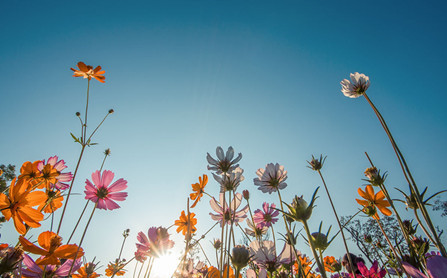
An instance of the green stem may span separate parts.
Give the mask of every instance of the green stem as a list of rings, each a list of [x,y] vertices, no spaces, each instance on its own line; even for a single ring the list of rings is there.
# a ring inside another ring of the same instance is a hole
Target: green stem
[[[321,262],[313,244],[312,236],[311,234],[306,220],[302,221],[303,224],[308,238],[309,245],[313,254],[315,261],[320,272],[323,278],[327,278],[325,270]]]

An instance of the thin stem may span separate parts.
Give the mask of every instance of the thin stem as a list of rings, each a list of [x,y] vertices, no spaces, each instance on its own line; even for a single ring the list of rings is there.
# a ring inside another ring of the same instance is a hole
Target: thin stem
[[[346,251],[348,255],[348,260],[351,270],[351,274],[355,277],[354,269],[354,265],[351,258],[350,253],[345,236],[343,230],[342,226],[341,224],[337,213],[331,197],[327,187],[326,183],[320,170],[317,170],[318,173],[322,181],[327,194],[329,200],[333,210],[337,223],[339,227],[340,231]]]
[[[67,244],[70,242],[79,224],[88,205],[89,204],[89,200],[88,199],[79,218],[67,242]]]
[[[81,238],[80,242],[78,246],[77,251],[73,260],[73,262],[70,268],[69,272],[67,276],[70,277],[71,272],[76,261],[76,259],[77,257],[82,244],[87,231],[89,225],[91,221],[95,211],[97,207],[97,203],[96,203],[94,208],[93,209],[89,219],[87,223]]]

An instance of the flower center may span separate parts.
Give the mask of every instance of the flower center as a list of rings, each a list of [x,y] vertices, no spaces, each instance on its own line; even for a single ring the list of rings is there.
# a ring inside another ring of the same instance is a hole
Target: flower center
[[[102,187],[98,188],[98,189],[96,194],[99,199],[104,199],[108,194],[109,193],[107,188],[105,187]]]

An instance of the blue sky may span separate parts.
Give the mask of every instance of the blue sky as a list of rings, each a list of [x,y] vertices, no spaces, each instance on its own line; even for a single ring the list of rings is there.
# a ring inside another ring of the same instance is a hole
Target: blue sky
[[[101,65],[106,72],[106,83],[92,82],[89,116],[90,124],[98,123],[111,107],[115,110],[94,139],[99,145],[88,149],[79,172],[69,213],[70,219],[76,219],[83,202],[84,180],[100,167],[103,149],[111,147],[112,155],[104,166],[127,180],[129,196],[120,209],[112,212],[101,211],[96,213],[85,242],[88,260],[96,255],[104,265],[118,255],[122,230],[130,227],[131,233],[126,250],[126,257],[133,255],[137,232],[156,226],[170,226],[185,207],[191,184],[207,171],[206,152],[214,154],[216,146],[232,146],[244,155],[240,165],[245,171],[241,189],[249,189],[253,195],[252,207],[260,207],[263,201],[279,203],[276,196],[262,194],[252,183],[256,170],[271,162],[284,165],[289,174],[288,185],[283,194],[289,202],[294,195],[310,196],[321,181],[305,164],[313,155],[327,155],[324,173],[340,215],[356,213],[357,188],[363,184],[363,172],[368,165],[364,152],[368,152],[378,167],[389,173],[389,186],[407,189],[386,136],[364,98],[348,99],[341,94],[339,82],[355,71],[367,74],[372,82],[368,94],[385,117],[420,186],[428,186],[431,193],[445,188],[445,181],[440,173],[447,150],[445,143],[447,132],[445,105],[447,96],[443,81],[446,71],[447,53],[445,3],[441,1],[426,3],[418,1],[227,1],[134,1],[125,4],[121,1],[10,1],[0,4],[0,61],[2,138],[0,163],[16,165],[57,155],[62,158],[73,172],[79,151],[68,133],[79,131],[79,122],[73,114],[84,111],[86,80],[73,78],[70,70],[79,60],[94,66]],[[326,195],[321,192],[311,225],[315,230],[323,217],[325,227],[336,223],[326,216],[330,213]],[[212,225],[208,200],[204,199],[197,207],[199,235]],[[2,241],[15,243],[16,237],[10,222],[2,226]],[[207,189],[214,196],[219,191],[216,182],[211,179]],[[340,244],[334,244],[328,255],[341,256]],[[62,233],[68,233],[72,224],[66,219]],[[298,247],[309,253],[303,242]],[[177,238],[177,246],[182,247],[181,239]],[[396,190],[392,197],[400,198]]]

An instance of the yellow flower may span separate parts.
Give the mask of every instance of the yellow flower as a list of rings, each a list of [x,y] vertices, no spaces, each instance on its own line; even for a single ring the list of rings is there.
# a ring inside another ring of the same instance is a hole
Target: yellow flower
[[[386,200],[384,200],[385,198],[384,192],[380,191],[375,194],[373,187],[371,185],[367,185],[364,192],[360,187],[358,190],[358,192],[361,197],[365,199],[366,200],[362,200],[356,199],[357,203],[358,203],[364,207],[363,211],[370,211],[370,208],[376,208],[380,210],[384,215],[389,216],[393,213],[388,208],[386,208],[390,206],[389,202]],[[377,212],[371,214],[371,216],[376,219],[379,219]]]

